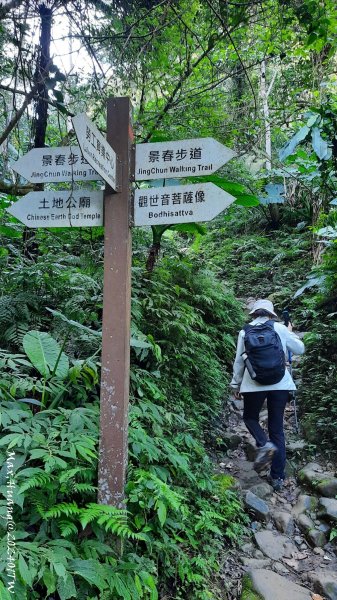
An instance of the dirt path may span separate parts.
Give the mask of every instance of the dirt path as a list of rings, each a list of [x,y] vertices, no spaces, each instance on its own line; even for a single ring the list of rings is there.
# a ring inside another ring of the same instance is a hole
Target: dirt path
[[[218,461],[218,472],[233,476],[242,496],[250,519],[250,534],[238,550],[227,555],[223,565],[224,599],[231,600],[337,600],[337,549],[335,541],[329,542],[331,530],[337,526],[337,483],[333,465],[311,460],[304,440],[294,430],[294,414],[292,405],[286,408],[287,468],[288,478],[282,492],[275,493],[263,475],[259,476],[253,469],[255,446],[242,421],[242,402],[231,398],[226,419],[226,431],[224,437],[228,450]],[[267,421],[267,410],[261,412],[262,423]]]

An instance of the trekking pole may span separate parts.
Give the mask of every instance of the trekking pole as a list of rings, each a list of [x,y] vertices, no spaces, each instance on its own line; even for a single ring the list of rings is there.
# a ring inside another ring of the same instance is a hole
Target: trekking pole
[[[291,402],[293,406],[294,412],[295,430],[298,435],[299,431],[299,423],[297,414],[296,395],[296,390],[295,390],[291,392],[290,391],[291,397]],[[283,316],[285,327],[286,325],[287,327],[290,322],[290,317],[289,312],[288,310],[284,310],[282,314]],[[288,355],[289,371],[292,378],[293,373],[292,362],[292,354],[290,350],[288,350]]]

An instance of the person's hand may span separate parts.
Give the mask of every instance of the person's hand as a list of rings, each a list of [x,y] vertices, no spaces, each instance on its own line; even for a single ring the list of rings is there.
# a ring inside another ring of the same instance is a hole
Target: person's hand
[[[293,329],[293,327],[291,323],[290,321],[287,326],[287,328],[291,333]]]
[[[239,391],[235,391],[234,393],[234,397],[237,401],[238,400],[242,399],[242,396]]]

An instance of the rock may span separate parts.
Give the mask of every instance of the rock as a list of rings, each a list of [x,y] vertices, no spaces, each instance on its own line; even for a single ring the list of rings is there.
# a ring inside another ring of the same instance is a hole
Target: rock
[[[336,495],[337,497],[337,478],[327,478],[322,481],[321,480],[317,486],[318,491],[321,495],[330,498],[335,498]]]
[[[321,531],[326,535],[328,536],[331,530],[331,529],[330,525],[326,523],[320,522],[320,523],[317,528]]]
[[[305,533],[311,529],[315,528],[314,522],[312,520],[309,516],[303,513],[301,514],[300,514],[297,520],[300,530]]]
[[[298,476],[299,480],[303,483],[309,484],[311,486],[315,488],[318,482],[324,479],[325,475],[322,466],[317,463],[309,463],[303,468],[298,472]]]
[[[332,571],[319,570],[319,571],[310,572],[309,577],[310,581],[313,583],[314,589],[317,592],[321,594],[329,600],[337,600],[337,573]]]
[[[297,543],[300,547],[303,541],[302,537],[298,536],[296,536],[295,535],[294,540],[296,543],[296,545]]]
[[[321,547],[325,546],[327,542],[327,538],[324,532],[320,531],[320,530],[315,528],[314,530],[310,530],[308,533],[308,539],[312,544],[312,545],[317,547]]]
[[[254,545],[251,543],[246,543],[242,545],[241,549],[243,553],[250,555],[252,555],[252,554],[254,550]]]
[[[257,531],[261,529],[261,523],[260,523],[256,521],[252,521],[250,525],[250,527],[253,532]]]
[[[245,497],[245,504],[249,512],[253,514],[255,518],[261,521],[268,522],[270,519],[270,511],[268,505],[260,498],[254,494],[250,491],[248,491]]]
[[[243,565],[251,570],[252,569],[259,569],[269,567],[271,563],[270,559],[265,559],[267,558],[261,559],[259,559],[249,558],[244,557],[240,559]]]
[[[238,400],[234,398],[232,398],[231,402],[233,407],[237,410],[239,411],[243,410],[244,406],[244,404],[243,400]]]
[[[329,498],[320,498],[318,508],[318,516],[328,520],[332,520],[333,522],[337,522],[337,500]]]
[[[243,445],[243,447],[246,457],[248,461],[254,462],[256,456],[257,450],[256,445],[249,441],[245,441]]]
[[[284,511],[277,511],[273,513],[273,517],[276,527],[281,533],[285,533],[287,535],[292,535],[294,531],[294,520],[291,514]]]
[[[240,445],[242,441],[242,437],[241,436],[236,434],[237,433],[230,433],[226,432],[226,433],[222,435],[221,445],[224,445],[226,448],[231,449],[237,449],[239,445]]]
[[[291,559],[296,552],[295,546],[293,544],[290,540],[288,542],[284,544],[283,556],[286,558],[287,558]]]
[[[327,542],[327,540],[324,532],[316,528],[314,523],[310,517],[303,513],[298,516],[298,523],[299,527],[304,533],[306,538],[313,546],[318,547],[324,546]]]
[[[315,547],[313,550],[314,553],[321,556],[324,556],[324,551],[323,549],[319,547]]]
[[[298,496],[298,497],[296,505],[293,507],[292,512],[296,518],[299,514],[304,513],[310,511],[315,510],[318,504],[318,499],[314,496],[307,495],[303,494],[302,494]]]
[[[322,495],[326,497],[333,498],[337,495],[337,478],[328,473],[324,472],[322,468],[319,464],[315,463],[310,463],[298,472],[298,476],[301,482],[309,485],[318,491]]]
[[[239,473],[238,478],[241,484],[241,488],[244,490],[248,490],[253,486],[261,483],[261,479],[258,474],[254,470],[253,463],[248,461],[240,460],[238,464],[238,469]]]
[[[253,486],[250,489],[251,492],[260,498],[264,499],[265,498],[273,493],[273,487],[268,484],[263,482]]]
[[[264,555],[270,558],[278,561],[283,557],[296,552],[296,547],[293,545],[288,537],[272,531],[264,530],[259,532],[255,533],[255,540],[257,545]]]
[[[243,579],[243,584],[241,600],[311,600],[311,594],[307,589],[294,583],[288,579],[272,571],[265,569],[258,569],[250,571]]]
[[[289,573],[289,569],[286,566],[279,562],[275,562],[273,565],[273,569],[277,572],[281,574],[285,574]]]
[[[257,549],[257,550],[254,551],[254,557],[257,559],[264,559],[264,555],[261,551]]]

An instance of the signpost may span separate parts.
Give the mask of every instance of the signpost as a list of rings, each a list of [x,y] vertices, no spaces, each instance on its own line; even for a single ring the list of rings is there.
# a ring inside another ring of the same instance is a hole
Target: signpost
[[[90,227],[103,225],[103,191],[82,190],[69,191],[49,191],[42,191],[30,192],[9,207],[7,211],[18,219],[27,226],[31,228],[46,227]]]
[[[204,176],[214,172],[236,155],[233,151],[212,138],[199,138],[186,140],[139,144],[136,147],[136,157],[135,180],[149,180],[173,177],[200,176]]]
[[[98,482],[98,499],[100,503],[123,507],[128,445],[128,411],[130,354],[131,254],[131,180],[168,179],[211,174],[236,154],[212,138],[201,138],[179,141],[143,144],[137,146],[135,155],[130,114],[131,107],[129,98],[109,98],[107,106],[107,140],[84,113],[74,117],[73,122],[80,148],[76,146],[60,148],[39,148],[33,150],[13,164],[13,168],[32,183],[39,183],[96,179],[100,176],[109,184],[103,197],[102,191],[80,190],[56,191],[52,190],[31,192],[8,208],[8,212],[30,227],[86,227],[102,225],[104,211],[104,274],[101,379],[100,432]],[[233,202],[234,197],[211,183],[195,184],[139,189],[135,193],[134,222],[135,226],[209,221]]]
[[[201,221],[209,221],[226,208],[236,199],[223,190],[212,183],[203,183],[201,184],[195,184],[163,187],[159,188],[138,189],[135,193],[134,218],[134,222],[135,226],[196,222]]]
[[[129,98],[110,98],[107,107],[107,141],[114,144],[120,165],[119,190],[115,195],[107,190],[104,202],[104,220],[105,230],[104,253],[104,271],[102,343],[99,470],[98,477],[98,501],[103,504],[111,504],[118,507],[123,507],[128,445],[128,418],[130,355],[131,258],[131,233],[130,224],[131,174],[133,163],[133,134],[130,119],[131,106]]]
[[[66,146],[54,148],[36,148],[31,150],[16,161],[11,163],[11,167],[24,178],[33,183],[59,182],[97,180],[102,178],[98,174],[89,164],[82,154],[81,149],[77,146]]]
[[[116,153],[98,129],[86,115],[85,113],[81,113],[72,118],[73,124],[78,141],[84,157],[88,162],[102,177],[111,187],[113,190],[117,190],[116,173]]]

